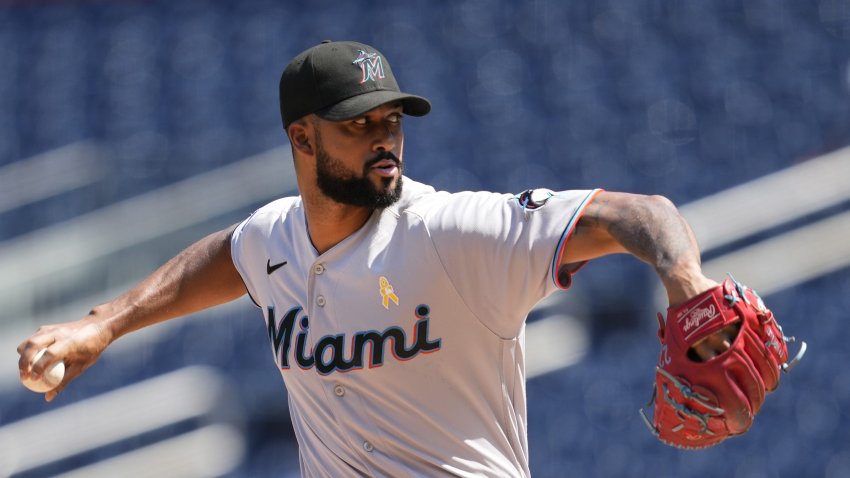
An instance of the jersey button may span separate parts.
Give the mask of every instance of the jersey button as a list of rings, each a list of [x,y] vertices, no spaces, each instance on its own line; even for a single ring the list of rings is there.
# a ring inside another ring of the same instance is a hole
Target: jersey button
[[[320,307],[324,307],[324,306],[326,303],[326,301],[324,297],[320,295],[316,299],[316,304]]]
[[[345,394],[345,389],[341,384],[340,386],[339,384],[334,387],[334,391],[335,395],[339,397],[343,397]]]
[[[372,444],[368,441],[364,441],[363,446],[364,450],[367,452],[372,452],[374,448]]]
[[[313,270],[315,274],[320,275],[325,271],[325,267],[321,264],[316,264],[318,265],[315,265]]]

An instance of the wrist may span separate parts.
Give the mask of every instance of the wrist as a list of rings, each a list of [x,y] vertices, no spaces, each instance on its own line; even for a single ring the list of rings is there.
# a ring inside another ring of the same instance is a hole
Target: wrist
[[[110,304],[101,304],[92,309],[88,316],[83,319],[86,324],[96,331],[96,335],[106,344],[110,344],[119,338],[122,334],[120,330],[120,321],[116,312]]]
[[[717,282],[705,276],[699,267],[682,267],[663,271],[658,270],[658,274],[667,292],[669,305],[672,306],[678,305],[703,292],[717,286]]]

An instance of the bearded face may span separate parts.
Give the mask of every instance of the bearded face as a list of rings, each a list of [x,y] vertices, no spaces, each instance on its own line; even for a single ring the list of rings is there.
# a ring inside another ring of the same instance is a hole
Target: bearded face
[[[403,167],[402,162],[391,151],[380,151],[376,156],[365,163],[361,171],[355,171],[350,169],[340,160],[331,156],[323,146],[320,134],[316,130],[316,164],[317,184],[322,193],[339,203],[372,209],[385,208],[396,202],[401,196]],[[397,181],[393,184],[395,178],[386,177],[370,178],[370,172],[375,164],[385,160],[394,161],[399,170]]]

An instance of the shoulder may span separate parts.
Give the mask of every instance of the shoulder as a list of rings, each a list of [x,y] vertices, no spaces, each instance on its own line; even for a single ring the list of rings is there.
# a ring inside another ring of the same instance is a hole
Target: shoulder
[[[256,232],[268,232],[277,225],[287,222],[298,216],[302,206],[300,195],[278,199],[267,204],[257,209],[247,218],[243,222],[239,227],[239,229]]]
[[[508,203],[515,195],[482,191],[467,191],[457,192],[437,191],[433,187],[405,178],[403,196],[393,208],[398,215],[411,214],[424,219],[438,214],[455,212],[465,210],[475,210],[481,207],[490,208],[497,205],[501,206]]]
[[[434,187],[414,180],[404,175],[403,180],[402,194],[398,201],[391,206],[387,208],[387,211],[395,215],[399,216],[403,214],[414,210],[417,206],[426,202],[431,198],[439,194]]]
[[[292,210],[301,206],[301,196],[291,196],[277,199],[262,206],[255,211],[253,215],[273,215],[275,214],[284,215],[288,213]]]

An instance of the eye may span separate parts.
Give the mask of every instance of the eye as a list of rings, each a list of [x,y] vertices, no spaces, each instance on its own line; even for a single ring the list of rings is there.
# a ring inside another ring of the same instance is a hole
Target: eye
[[[387,117],[387,121],[394,124],[398,124],[401,123],[402,119],[402,114],[400,113],[394,113]]]
[[[366,125],[367,123],[368,122],[366,117],[364,116],[362,116],[357,118],[352,121],[354,124],[361,125]]]

